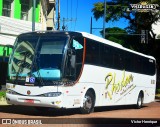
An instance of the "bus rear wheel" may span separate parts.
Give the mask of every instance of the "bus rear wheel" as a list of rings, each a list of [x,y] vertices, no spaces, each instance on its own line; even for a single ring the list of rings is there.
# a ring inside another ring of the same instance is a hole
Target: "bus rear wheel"
[[[87,92],[84,97],[83,100],[83,107],[80,108],[80,112],[83,114],[88,114],[92,112],[94,112],[94,110],[95,98],[91,91],[87,91]]]
[[[140,93],[139,94],[137,101],[136,108],[138,109],[142,108],[143,102],[143,96],[142,92]]]

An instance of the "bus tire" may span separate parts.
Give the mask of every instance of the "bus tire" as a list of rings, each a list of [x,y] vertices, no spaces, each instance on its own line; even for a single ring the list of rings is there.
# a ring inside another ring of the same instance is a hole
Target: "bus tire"
[[[94,112],[94,110],[95,98],[92,92],[91,91],[87,91],[87,92],[84,97],[83,100],[83,107],[80,108],[80,112],[83,114],[88,114],[92,112]]]
[[[44,113],[48,111],[49,111],[49,107],[35,107],[35,109],[39,112]]]
[[[138,109],[142,108],[143,102],[143,96],[142,92],[140,92],[137,100],[136,108]]]

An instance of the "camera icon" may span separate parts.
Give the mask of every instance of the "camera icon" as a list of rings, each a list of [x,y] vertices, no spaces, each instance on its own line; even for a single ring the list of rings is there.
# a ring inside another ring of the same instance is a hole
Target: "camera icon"
[[[12,123],[11,119],[2,119],[2,124],[12,124]]]

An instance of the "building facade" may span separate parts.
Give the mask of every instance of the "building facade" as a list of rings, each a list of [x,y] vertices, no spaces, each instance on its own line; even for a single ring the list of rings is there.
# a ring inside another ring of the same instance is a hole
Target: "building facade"
[[[13,45],[14,42],[17,35],[18,35],[21,33],[32,31],[32,24],[33,4],[33,0],[0,0],[0,44],[3,45]],[[35,12],[35,18],[34,16],[35,22],[35,30],[37,31],[39,30],[54,29],[54,21],[55,4],[55,0],[34,0],[36,1]],[[54,11],[50,17],[48,15],[50,10]],[[50,21],[52,23],[47,23]]]

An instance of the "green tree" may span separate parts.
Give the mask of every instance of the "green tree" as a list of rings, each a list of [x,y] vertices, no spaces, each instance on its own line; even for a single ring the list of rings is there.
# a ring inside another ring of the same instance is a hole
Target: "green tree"
[[[116,27],[112,27],[114,28],[106,28],[105,30],[107,34],[106,34],[105,38],[107,38],[107,39],[120,44],[122,45],[126,45],[125,44],[127,40],[126,36],[127,34],[127,32],[123,29]],[[101,36],[103,33],[103,31],[101,31]]]
[[[155,34],[152,29],[152,24],[157,22],[160,18],[160,13],[159,9],[158,11],[152,10],[154,11],[142,12],[132,11],[130,8],[130,4],[135,4],[139,3],[143,1],[147,2],[150,4],[156,4],[160,5],[160,0],[114,0],[114,2],[107,2],[106,11],[107,9],[106,14],[107,14],[105,17],[106,22],[113,21],[118,21],[120,18],[124,18],[129,21],[128,27],[126,28],[125,29],[128,34],[128,36],[127,37],[123,37],[124,41],[126,38],[127,42],[127,44],[125,40],[125,42],[121,43],[122,44],[126,47],[136,50],[143,53],[152,55],[156,58],[157,62],[157,68],[158,72],[157,81],[160,85],[160,58],[158,54],[160,54],[160,39],[155,40]],[[97,20],[100,18],[104,17],[104,3],[100,2],[96,2],[98,3],[95,3],[93,8],[92,11],[95,18]],[[140,37],[138,36],[130,36],[130,34],[141,34],[141,30],[145,30],[148,31],[148,43],[144,44],[145,43],[140,43],[140,41],[136,41],[140,39]],[[119,43],[117,40],[120,37],[113,35],[115,34],[106,35],[106,37]],[[106,29],[106,34],[109,30],[110,29]]]
[[[111,21],[116,21],[120,19],[120,18],[124,18],[128,20],[129,22],[129,24],[127,28],[126,29],[127,33],[134,34],[141,34],[141,30],[147,30],[148,32],[149,43],[154,43],[155,39],[155,34],[152,29],[152,24],[158,21],[160,13],[160,11],[156,11],[140,12],[133,11],[129,9],[131,2],[132,4],[136,4],[142,1],[140,0],[116,0],[113,2],[107,2],[107,9],[106,7],[107,13],[106,11],[107,15],[104,17],[106,18],[106,22]],[[92,10],[94,16],[96,20],[104,16],[104,3],[100,2],[94,4],[94,8]],[[160,0],[142,0],[152,4],[159,4],[160,6]],[[146,49],[145,51],[147,51]]]
[[[141,37],[136,35],[132,35],[128,34],[126,30],[124,29],[123,29],[116,27],[112,27],[114,28],[107,28],[105,29],[106,33],[105,39],[106,37],[109,40],[120,44],[127,48],[138,51],[145,52],[144,44],[141,43],[137,43],[135,42],[139,42]],[[101,35],[103,35],[103,31],[104,30],[100,31]]]

